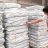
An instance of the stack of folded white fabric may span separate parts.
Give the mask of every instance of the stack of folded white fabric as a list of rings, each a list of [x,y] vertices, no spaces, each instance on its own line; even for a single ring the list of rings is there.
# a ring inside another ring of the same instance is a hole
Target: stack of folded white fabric
[[[33,21],[37,19],[42,19],[43,21],[38,23],[31,26],[31,28],[29,28],[29,32],[30,42],[30,46],[34,47],[35,48],[41,48],[46,46],[47,44],[48,46],[48,37],[47,33],[48,35],[47,31],[46,18],[47,17],[43,15],[42,8],[44,7],[36,5],[35,6],[27,7],[29,19],[29,21],[33,20]]]
[[[26,23],[28,21],[28,17],[26,12],[27,12],[25,9],[21,9],[21,8],[20,9],[16,7],[15,9],[13,6],[12,8],[11,7],[5,10],[5,29],[6,29],[6,45],[7,45],[7,48],[29,48],[29,41],[28,41],[28,28],[27,28]],[[10,8],[11,8],[11,9]]]
[[[1,11],[0,12],[0,48],[4,48],[4,45],[3,45],[5,41],[4,38],[3,27],[2,19],[3,21],[2,16],[3,15]]]

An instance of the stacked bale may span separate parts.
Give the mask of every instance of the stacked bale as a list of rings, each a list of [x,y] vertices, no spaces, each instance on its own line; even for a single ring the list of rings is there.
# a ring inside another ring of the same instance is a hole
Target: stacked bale
[[[10,7],[5,8],[5,15],[4,20],[6,33],[6,44],[7,48],[29,48],[28,33],[28,29],[26,25],[27,20],[28,22],[28,17],[26,12],[27,12],[25,9],[16,7],[10,5]]]
[[[29,21],[33,20],[33,21],[38,19],[42,19],[43,21],[35,24],[30,27],[32,28],[29,28],[29,34],[30,42],[30,46],[34,47],[35,48],[42,48],[46,46],[47,44],[48,46],[48,35],[46,34],[48,34],[47,30],[46,17],[47,16],[44,16],[42,11],[43,7],[44,6],[34,5],[36,6],[26,7],[26,8],[28,11]]]

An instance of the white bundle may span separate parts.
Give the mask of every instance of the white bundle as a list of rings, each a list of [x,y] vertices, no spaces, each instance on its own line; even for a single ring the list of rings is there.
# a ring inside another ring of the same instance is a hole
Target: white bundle
[[[48,34],[46,31],[47,30],[46,19],[45,18],[47,17],[43,16],[42,8],[44,7],[36,5],[35,6],[27,7],[29,17],[29,21],[38,19],[42,19],[43,21],[34,25],[33,24],[31,28],[29,28],[29,32],[30,42],[30,46],[34,47],[35,48],[39,48],[44,47],[43,45],[46,44],[45,46],[47,45],[48,43],[48,38],[47,34]]]
[[[28,48],[29,43],[27,42],[29,41],[25,40],[21,42],[16,44],[8,43],[7,46],[8,44],[8,48],[13,48],[11,47],[17,48],[15,47],[20,48],[26,48],[24,47]],[[24,44],[24,45],[23,46],[23,44]]]
[[[12,3],[3,3],[5,4],[5,8],[21,8],[21,5],[20,4]]]
[[[26,9],[31,10],[36,10],[34,9],[41,10],[42,10],[44,6],[37,5],[33,5],[33,6],[26,7]]]
[[[27,12],[26,9],[23,9],[19,8],[21,9],[17,8],[12,9],[14,8],[5,10],[5,21],[6,33],[6,39],[7,41],[6,42],[7,48],[26,48],[24,47],[29,48],[28,33],[28,29],[26,25],[26,23],[28,20]]]
[[[27,17],[14,17],[17,18],[15,21],[11,19],[10,20],[7,20],[9,22],[5,24],[6,26],[19,26],[19,25],[25,25],[25,22],[27,21]],[[21,18],[23,18],[21,19]],[[18,19],[19,18],[19,19]],[[26,21],[25,21],[26,20]]]

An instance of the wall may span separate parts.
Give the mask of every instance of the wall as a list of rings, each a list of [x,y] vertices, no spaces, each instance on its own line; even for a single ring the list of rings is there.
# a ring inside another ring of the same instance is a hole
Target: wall
[[[31,3],[38,4],[42,4],[42,0],[18,0],[18,3],[23,4],[23,3],[26,4],[33,4]]]
[[[37,4],[41,5],[45,3],[46,2],[43,2],[47,0],[1,0],[0,1],[7,2],[12,2],[10,3],[14,2],[12,3],[18,3],[22,5],[23,6],[35,5]],[[47,1],[47,5],[48,4],[48,0]]]

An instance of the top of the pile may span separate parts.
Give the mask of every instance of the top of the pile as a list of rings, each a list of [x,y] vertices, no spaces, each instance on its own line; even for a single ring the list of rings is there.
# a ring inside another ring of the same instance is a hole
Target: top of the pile
[[[27,7],[26,8],[28,12],[28,15],[31,15],[36,16],[41,15],[42,16],[43,15],[43,11],[42,10],[44,7],[45,6],[36,5]]]
[[[38,9],[39,10],[43,9],[44,6],[39,5],[36,5],[32,6],[26,7],[26,9],[31,10]]]
[[[21,8],[21,5],[16,3],[0,3],[0,10],[12,8]]]
[[[21,5],[16,3],[4,3],[6,8],[21,8]]]

